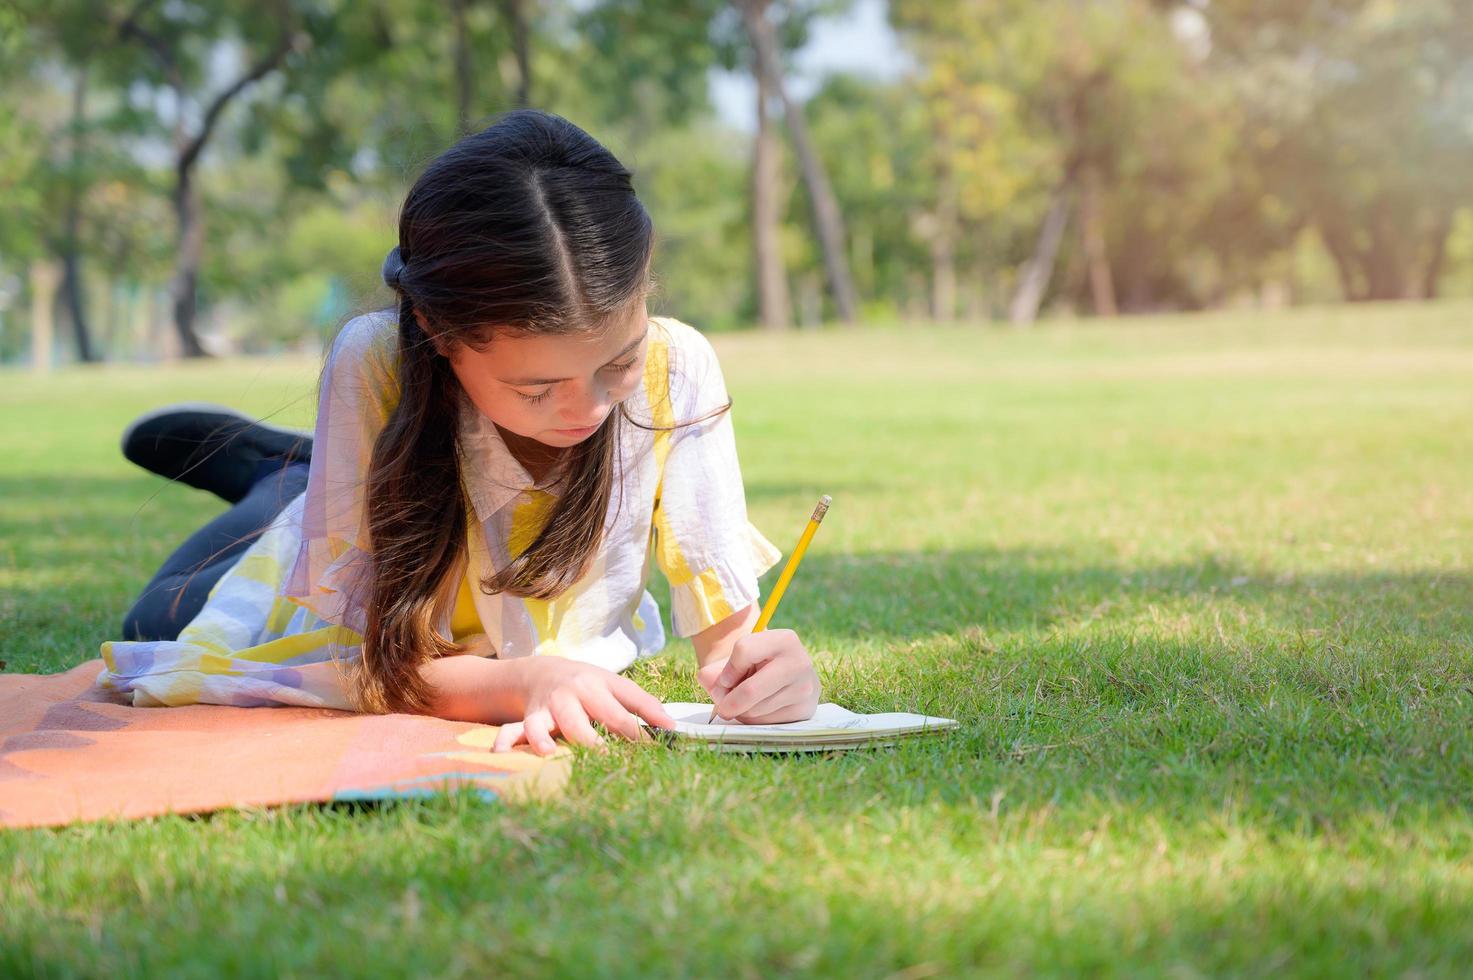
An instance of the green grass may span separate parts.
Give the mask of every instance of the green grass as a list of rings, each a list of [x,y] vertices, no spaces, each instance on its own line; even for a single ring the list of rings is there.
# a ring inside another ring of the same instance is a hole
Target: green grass
[[[383,807],[302,808],[0,834],[0,973],[364,973],[917,977],[981,973],[1248,974],[1465,974],[1473,948],[1473,306],[1443,304],[1052,325],[1030,333],[955,329],[722,337],[753,519],[786,550],[822,491],[835,505],[779,615],[814,650],[830,698],[858,710],[919,709],[960,718],[963,729],[946,740],[831,758],[731,758],[622,747],[607,757],[580,755],[566,798],[539,805],[484,805],[466,797]],[[132,414],[170,399],[207,398],[305,425],[315,364],[251,362],[165,368],[116,368],[0,378],[0,656],[12,671],[55,671],[94,656],[158,561],[219,504],[131,469],[116,452],[117,432]],[[633,672],[667,700],[696,696],[688,645]]]

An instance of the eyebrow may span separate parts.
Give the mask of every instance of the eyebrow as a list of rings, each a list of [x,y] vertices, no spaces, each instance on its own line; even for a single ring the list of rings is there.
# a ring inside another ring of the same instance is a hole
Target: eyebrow
[[[565,378],[552,378],[548,379],[502,379],[502,383],[512,386],[530,386],[559,383],[571,379]],[[611,363],[627,355],[637,348],[646,336],[641,334],[605,364]]]

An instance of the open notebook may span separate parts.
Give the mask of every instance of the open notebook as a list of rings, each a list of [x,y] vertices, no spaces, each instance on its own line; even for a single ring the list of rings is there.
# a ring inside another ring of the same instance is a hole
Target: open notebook
[[[700,744],[719,751],[752,752],[809,752],[842,750],[893,744],[901,738],[955,729],[959,724],[951,719],[906,713],[857,714],[832,703],[821,703],[810,720],[776,725],[750,725],[718,719],[715,724],[706,724],[711,712],[711,704],[685,703],[668,703],[663,706],[677,722],[676,731],[659,733],[676,743]]]

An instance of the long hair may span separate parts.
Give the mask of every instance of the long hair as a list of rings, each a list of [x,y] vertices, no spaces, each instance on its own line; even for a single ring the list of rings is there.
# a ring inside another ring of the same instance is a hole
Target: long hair
[[[398,294],[398,377],[401,396],[373,447],[366,489],[373,569],[366,590],[366,624],[354,685],[364,711],[427,711],[433,696],[418,670],[429,659],[461,650],[437,631],[435,624],[455,595],[448,586],[465,561],[467,524],[457,420],[462,393],[446,355],[458,343],[482,350],[496,332],[514,335],[565,334],[600,329],[647,295],[653,238],[652,221],[632,190],[631,173],[587,133],[557,115],[518,109],[462,140],[429,164],[410,191],[401,209],[396,269],[391,282]],[[594,435],[566,452],[557,469],[559,495],[547,522],[534,541],[497,574],[479,583],[484,591],[550,599],[576,583],[599,546],[611,498],[622,411],[612,411]]]

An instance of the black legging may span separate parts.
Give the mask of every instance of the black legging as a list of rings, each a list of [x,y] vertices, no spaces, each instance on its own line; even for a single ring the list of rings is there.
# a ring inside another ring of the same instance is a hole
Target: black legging
[[[123,635],[126,640],[176,639],[180,630],[202,610],[212,587],[260,535],[269,524],[306,486],[309,466],[306,461],[295,461],[281,468],[272,468],[262,474],[243,498],[189,537],[163,564],[124,618]]]

